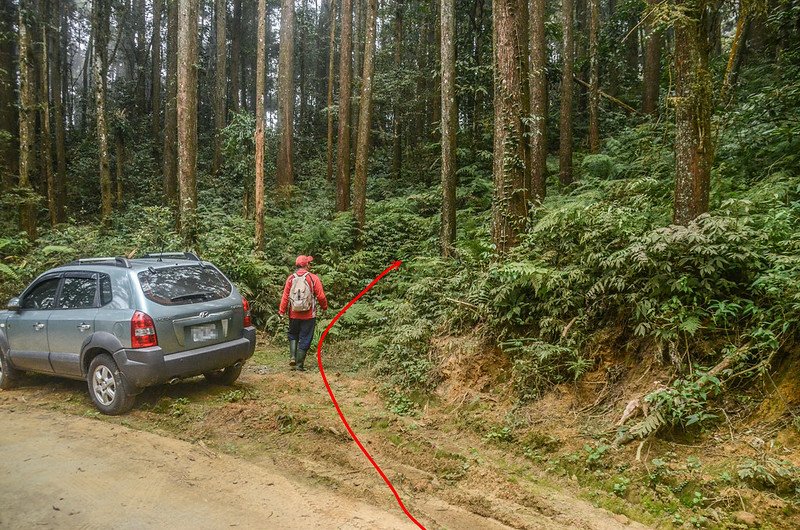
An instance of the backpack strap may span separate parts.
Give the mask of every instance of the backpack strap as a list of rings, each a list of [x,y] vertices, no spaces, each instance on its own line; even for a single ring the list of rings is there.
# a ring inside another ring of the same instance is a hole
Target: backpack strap
[[[314,282],[309,271],[306,271],[306,273],[302,275],[301,275],[296,272],[293,273],[292,276],[298,278],[306,278],[309,283],[312,290],[312,296],[314,296]]]

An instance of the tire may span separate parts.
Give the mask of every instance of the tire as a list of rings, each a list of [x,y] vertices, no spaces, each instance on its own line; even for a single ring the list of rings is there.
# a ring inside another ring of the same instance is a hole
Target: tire
[[[202,375],[211,383],[229,386],[233,385],[240,375],[242,371],[243,366],[242,362],[237,364],[223,369],[212,372],[207,372]]]
[[[5,390],[11,389],[17,387],[20,372],[11,366],[4,354],[0,350],[0,389]]]
[[[127,412],[133,407],[135,400],[135,395],[130,392],[123,377],[111,356],[107,354],[101,354],[93,359],[88,370],[87,381],[89,394],[96,408],[105,415],[118,415]]]

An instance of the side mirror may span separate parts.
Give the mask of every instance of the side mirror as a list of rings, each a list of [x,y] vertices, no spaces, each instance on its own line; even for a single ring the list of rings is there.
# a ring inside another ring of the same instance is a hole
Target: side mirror
[[[8,310],[15,312],[19,312],[21,310],[20,299],[16,297],[14,298],[13,298],[9,301],[7,306]]]

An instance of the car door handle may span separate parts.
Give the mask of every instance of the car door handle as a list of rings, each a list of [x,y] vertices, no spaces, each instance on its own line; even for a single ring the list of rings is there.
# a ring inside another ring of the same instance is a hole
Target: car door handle
[[[76,327],[81,331],[87,331],[91,329],[91,325],[83,323],[80,324]]]
[[[45,324],[40,322],[38,322],[34,324],[33,325],[34,330],[39,331],[45,328]]]

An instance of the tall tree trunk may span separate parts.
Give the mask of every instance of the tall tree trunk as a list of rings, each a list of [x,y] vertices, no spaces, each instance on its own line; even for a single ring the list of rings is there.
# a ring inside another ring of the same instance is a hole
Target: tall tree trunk
[[[25,192],[26,196],[21,205],[20,212],[20,228],[26,232],[30,240],[36,239],[37,234],[36,209],[33,190],[31,186],[30,175],[34,161],[35,107],[35,93],[31,33],[31,20],[32,16],[30,0],[20,0],[19,7],[19,21],[18,25],[19,37],[20,104],[19,113],[19,188]]]
[[[701,214],[708,211],[710,176],[710,169],[713,158],[711,119],[712,108],[711,77],[708,68],[709,47],[704,18],[706,0],[681,0],[678,5],[685,8],[684,15],[675,25],[675,95],[676,134],[675,143],[676,175],[674,209],[674,224],[686,225]]]
[[[588,0],[574,0],[575,4],[575,48],[577,69],[577,76],[584,81],[589,78],[588,42],[589,18]],[[577,87],[577,92],[575,100],[575,113],[580,121],[588,114],[588,89],[580,83]]]
[[[722,54],[722,32],[723,16],[722,9],[723,0],[712,0],[708,2],[709,13],[706,18],[706,30],[708,35],[709,51],[710,56],[717,57]]]
[[[352,7],[351,0],[342,0],[340,57],[339,70],[339,107],[337,149],[337,177],[336,210],[340,212],[347,211],[350,206],[350,121],[352,46]]]
[[[178,37],[178,84],[177,107],[178,133],[178,178],[180,231],[185,242],[190,246],[195,244],[196,228],[197,188],[196,184],[197,154],[198,86],[197,82],[198,76],[197,66],[198,62],[198,22],[199,0],[179,0]]]
[[[514,19],[517,25],[517,40],[515,51],[520,70],[521,82],[521,113],[523,132],[523,137],[527,140],[523,143],[524,155],[524,183],[523,187],[526,204],[531,200],[531,171],[533,164],[533,158],[531,146],[531,96],[530,33],[529,0],[517,0],[513,7]]]
[[[434,141],[434,119],[439,120],[434,109],[441,105],[437,98],[441,97],[435,85],[439,82],[436,75],[431,72],[440,68],[440,64],[437,60],[438,52],[440,45],[440,30],[437,29],[439,12],[439,5],[438,0],[429,0],[429,7],[431,15],[427,21],[424,33],[425,37],[424,46],[420,46],[425,49],[424,68],[422,72],[422,82],[418,91],[422,99],[420,103],[422,114],[421,119],[421,126],[419,137],[429,141]],[[426,177],[426,185],[431,185],[430,178]]]
[[[50,215],[55,218],[55,223],[60,223],[66,221],[65,207],[66,187],[66,160],[65,135],[64,106],[63,102],[62,55],[67,50],[62,49],[62,40],[61,35],[64,30],[61,0],[53,0],[51,8],[51,26],[50,47],[51,81],[53,105],[53,118],[55,123],[56,159],[56,171],[54,180],[55,186],[55,213]]]
[[[329,28],[330,32],[328,66],[327,91],[327,151],[326,156],[327,166],[326,177],[329,182],[333,180],[334,128],[334,116],[333,112],[334,96],[335,68],[335,46],[336,24],[336,0],[330,0]]]
[[[352,0],[354,8],[354,18],[352,36],[353,71],[351,75],[352,82],[351,91],[351,117],[357,121],[359,114],[359,98],[357,97],[360,93],[361,80],[363,67],[362,63],[363,45],[363,31],[364,25],[363,2],[366,0]],[[351,147],[357,142],[358,127],[356,122],[356,126],[350,128],[351,137],[350,142]]]
[[[133,24],[135,32],[135,47],[134,60],[135,58],[134,72],[136,83],[136,91],[137,107],[141,113],[147,111],[146,84],[146,64],[147,50],[146,17],[145,0],[134,0],[133,13]]]
[[[644,62],[643,83],[642,112],[646,114],[655,115],[658,113],[658,107],[659,91],[660,87],[662,34],[654,20],[654,16],[652,12],[658,4],[658,0],[648,0],[648,4],[649,10],[646,14],[647,18],[647,34],[645,46]]]
[[[116,202],[117,208],[121,208],[123,206],[124,184],[123,186],[124,169],[126,161],[126,152],[123,134],[121,130],[118,130],[115,135],[115,144],[116,162],[115,166],[116,172]]]
[[[61,29],[60,34],[60,46],[61,54],[60,61],[62,74],[62,84],[61,88],[62,96],[62,103],[65,110],[65,129],[74,130],[75,126],[74,117],[74,98],[72,88],[75,84],[74,74],[72,68],[75,53],[70,54],[71,30],[71,26],[70,21],[75,8],[73,0],[69,0],[61,3],[62,8],[60,25]],[[63,182],[65,189],[63,190],[62,199],[66,200],[66,182]]]
[[[237,114],[240,110],[240,90],[241,68],[241,37],[242,27],[241,23],[242,15],[242,0],[234,0],[231,43],[231,66],[230,70],[231,96],[232,111]]]
[[[162,88],[161,79],[161,71],[162,67],[161,54],[161,24],[164,0],[153,0],[153,22],[151,72],[151,93],[152,115],[152,134],[155,146],[159,146],[161,138],[161,92]],[[158,156],[158,147],[156,147],[156,156]]]
[[[266,0],[258,0],[258,17],[256,75],[256,105],[255,154],[255,249],[259,251],[263,250],[264,236],[264,155],[265,131],[264,127],[265,115],[264,104],[265,100],[266,56],[266,29],[267,23]]]
[[[721,91],[720,96],[720,101],[724,104],[728,103],[728,98],[731,89],[735,84],[744,53],[750,24],[749,14],[746,10],[742,9],[738,17],[735,34],[732,42]]]
[[[376,43],[377,0],[367,0],[365,19],[365,34],[364,65],[361,86],[361,91],[356,152],[354,192],[354,212],[360,232],[359,241],[362,241],[361,237],[365,223],[366,190],[367,174],[369,157],[371,129],[372,99],[374,68],[374,59]]]
[[[366,0],[352,0],[354,8],[354,23],[352,36],[353,44],[354,68],[354,72],[353,77],[358,90],[362,71],[362,55],[363,49],[362,45],[363,17],[363,2]]]
[[[8,191],[15,185],[14,181],[19,172],[18,168],[19,160],[19,140],[18,133],[19,123],[18,108],[15,103],[17,83],[17,62],[15,54],[14,30],[15,20],[17,16],[16,9],[12,0],[0,0],[0,191]]]
[[[91,60],[94,54],[94,37],[90,29],[89,41],[84,56],[82,72],[81,112],[81,132],[88,132],[89,122],[90,76],[93,76],[93,67]]]
[[[483,29],[484,9],[484,0],[475,0],[474,3],[473,25],[472,29],[474,41],[473,48],[473,60],[476,71],[475,84],[482,87],[480,72],[482,65],[482,54],[484,27]],[[473,149],[477,149],[477,142],[479,141],[480,129],[480,125],[483,114],[483,90],[477,90],[474,96],[474,100],[472,121]]]
[[[563,34],[563,65],[561,83],[560,119],[559,134],[559,181],[562,186],[567,186],[573,182],[573,164],[572,160],[573,154],[573,105],[574,83],[573,85],[575,49],[573,33],[574,27],[574,7],[573,0],[562,0]]]
[[[47,0],[39,0],[38,9],[39,13],[38,42],[36,56],[38,64],[38,100],[40,136],[40,162],[41,182],[45,185],[49,215],[51,226],[55,226],[57,222],[57,192],[52,160],[52,143],[50,113],[50,75],[48,45],[50,38],[49,32],[50,18],[49,6]]]
[[[625,35],[630,35],[624,44],[626,76],[632,76],[637,79],[640,66],[640,55],[644,52],[640,48],[641,40],[640,33],[641,22],[639,14],[628,17],[625,29]]]
[[[493,240],[499,253],[504,253],[518,243],[519,235],[524,228],[527,215],[525,180],[527,158],[522,117],[523,101],[523,80],[518,53],[521,49],[516,8],[517,0],[493,0],[494,78],[494,151],[493,174],[494,181],[493,220]]]
[[[222,160],[222,131],[226,125],[226,98],[227,78],[226,61],[227,57],[226,38],[227,0],[216,0],[215,7],[216,33],[216,71],[214,105],[215,126],[214,155],[212,167],[212,171],[215,175],[220,171]]]
[[[456,47],[455,0],[441,0],[440,18],[441,22],[441,93],[442,121],[441,125],[442,167],[441,177],[443,194],[442,203],[440,242],[443,256],[448,257],[453,255],[456,236],[456,172],[457,160],[456,156],[457,114],[457,107],[455,85],[455,57]]]
[[[270,74],[270,69],[271,61],[267,59],[264,70],[265,84],[265,107],[267,114],[266,126],[277,130],[277,122],[279,117],[274,114],[279,113],[278,103],[277,101],[278,95],[278,87],[279,83],[277,71],[273,81]],[[272,25],[269,21],[270,13],[270,5],[268,0],[267,7],[267,21],[265,39],[265,49],[268,56],[273,47]],[[279,48],[280,28],[275,39]],[[252,71],[254,76],[257,69],[254,61]],[[249,86],[255,87],[255,82]],[[255,101],[255,93],[252,100]],[[280,56],[277,61],[280,62]],[[292,100],[294,102],[294,95]]]
[[[294,0],[282,0],[280,30],[280,40],[278,78],[278,101],[279,105],[278,122],[279,146],[277,162],[277,182],[278,190],[284,194],[288,194],[290,186],[294,184],[293,163],[293,143],[294,85],[294,70],[293,66],[294,48]]]
[[[432,39],[430,43],[431,56],[433,64],[431,70],[433,74],[431,78],[430,117],[428,136],[431,142],[436,141],[435,127],[440,125],[441,117],[441,81],[438,77],[441,68],[440,65],[441,60],[440,53],[441,29],[439,18],[439,6],[440,0],[433,0],[432,4],[432,13],[435,18],[432,22]],[[525,0],[518,0],[521,2]]]
[[[312,60],[313,79],[311,84],[313,93],[312,98],[312,135],[319,138],[326,134],[327,119],[322,119],[324,114],[318,108],[326,101],[327,93],[327,75],[330,49],[329,42],[329,34],[332,10],[330,6],[336,0],[315,0],[314,4],[317,9],[316,28],[312,40],[314,49],[311,54]],[[327,118],[327,111],[324,115]]]
[[[530,198],[533,203],[541,203],[544,199],[546,192],[547,164],[547,126],[548,104],[548,90],[546,73],[547,61],[547,45],[545,29],[546,9],[546,0],[530,0],[530,32],[531,54],[530,74],[531,110],[531,177]]]
[[[106,100],[108,67],[109,5],[103,0],[93,0],[93,7],[92,11],[94,44],[93,71],[95,98],[95,108],[100,176],[101,202],[101,216],[104,227],[109,225],[111,217],[113,197],[112,192],[110,167],[108,129],[106,111]]]
[[[242,69],[241,93],[242,103],[242,107],[247,111],[254,112],[255,108],[256,91],[255,89],[257,82],[255,78],[257,67],[257,54],[249,54],[245,53],[243,59],[246,63]],[[250,13],[250,18],[245,14],[245,20],[250,20],[252,23],[246,23],[246,43],[251,35],[257,40],[256,34],[258,21],[252,16],[257,16],[257,5],[250,2],[247,2],[247,9]],[[270,29],[267,25],[266,32],[266,42],[265,46],[269,49],[269,35]],[[268,107],[270,93],[268,86],[265,92]],[[252,32],[249,30],[255,26],[255,28]],[[269,65],[268,62],[266,68],[268,69]],[[266,9],[269,10],[269,4]],[[264,75],[267,75],[266,70]]]
[[[168,0],[167,23],[166,79],[167,87],[165,106],[165,119],[163,167],[163,175],[164,193],[168,204],[174,207],[177,203],[177,170],[178,166],[177,141],[177,89],[178,5],[178,0]]]
[[[402,169],[402,122],[400,114],[401,99],[403,98],[403,93],[396,93],[394,96],[392,115],[393,125],[393,149],[392,172],[395,178],[400,178]],[[402,66],[403,48],[403,0],[396,0],[394,24],[394,67],[399,77]]]
[[[306,59],[307,21],[308,13],[306,0],[301,0],[301,10],[298,19],[298,42],[299,46],[298,59],[299,74],[298,78],[299,90],[299,106],[298,129],[301,134],[306,131],[307,125],[306,76]],[[294,11],[294,5],[292,2],[292,11]],[[281,37],[281,44],[284,42]]]
[[[598,153],[600,146],[599,121],[599,51],[598,47],[599,35],[599,0],[588,0],[589,16],[589,58],[590,62],[589,99],[589,149],[591,153]]]

